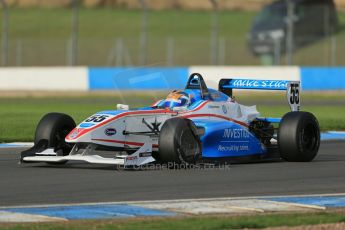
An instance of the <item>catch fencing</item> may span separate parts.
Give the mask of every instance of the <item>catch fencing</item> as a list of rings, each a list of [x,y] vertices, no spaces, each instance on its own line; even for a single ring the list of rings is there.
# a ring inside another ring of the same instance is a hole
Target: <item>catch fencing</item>
[[[203,65],[284,65],[315,66],[345,66],[345,34],[342,30],[342,21],[344,13],[340,11],[338,15],[340,22],[339,28],[335,30],[329,19],[329,8],[325,7],[320,15],[322,22],[319,26],[323,31],[318,40],[306,35],[303,39],[307,45],[298,48],[294,37],[297,33],[294,26],[288,26],[286,33],[287,39],[273,40],[274,52],[266,55],[253,55],[249,48],[250,29],[257,13],[233,11],[220,11],[215,3],[212,11],[199,12],[171,11],[152,11],[147,9],[143,3],[142,10],[124,11],[129,15],[121,18],[122,9],[84,9],[77,4],[78,0],[72,0],[71,9],[60,9],[62,15],[69,15],[61,19],[62,27],[50,28],[48,23],[39,22],[42,27],[34,27],[40,31],[25,32],[25,27],[17,27],[21,23],[39,23],[24,20],[31,18],[30,14],[36,14],[39,10],[8,8],[5,0],[1,0],[1,32],[0,63],[4,66],[144,66],[180,66]],[[93,18],[100,23],[94,24],[94,28],[85,29],[90,19],[94,17],[90,11],[103,11],[112,15],[107,18],[102,19]],[[301,20],[303,13],[292,11],[286,19],[286,23]],[[101,27],[105,24],[109,25],[105,35],[92,34],[92,30],[99,31],[97,27]],[[164,24],[159,24],[162,15],[167,14],[171,19]],[[119,27],[110,27],[117,21],[123,21]],[[51,33],[42,33],[47,29]],[[40,10],[49,12],[46,8]],[[47,20],[42,16],[41,21]],[[36,37],[35,33],[42,34]],[[198,14],[203,14],[199,18]],[[63,36],[61,31],[65,31]]]

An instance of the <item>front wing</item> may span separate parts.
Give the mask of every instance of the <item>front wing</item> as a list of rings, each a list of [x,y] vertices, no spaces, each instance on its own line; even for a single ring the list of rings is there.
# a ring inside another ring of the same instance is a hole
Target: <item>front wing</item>
[[[76,146],[73,148],[69,155],[65,156],[58,156],[58,154],[54,152],[54,149],[49,148],[33,156],[28,156],[23,158],[22,161],[27,162],[37,162],[58,163],[62,163],[68,161],[82,161],[90,163],[101,164],[113,165],[130,166],[139,166],[147,164],[156,161],[152,156],[152,145],[151,141],[148,141],[134,153],[130,155],[124,155],[116,156],[112,158],[103,157],[98,155],[92,155],[95,148],[93,144],[91,144],[81,153],[76,152]]]

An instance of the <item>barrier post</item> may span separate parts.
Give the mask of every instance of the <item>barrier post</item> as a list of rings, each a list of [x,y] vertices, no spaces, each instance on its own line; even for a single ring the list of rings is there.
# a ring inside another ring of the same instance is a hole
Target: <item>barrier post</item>
[[[9,15],[8,8],[7,4],[5,0],[0,0],[0,2],[2,6],[3,11],[2,20],[2,45],[1,43],[2,49],[2,66],[7,66],[8,64],[8,35],[9,19]]]
[[[70,59],[70,63],[68,63],[72,66],[77,65],[78,49],[78,39],[79,23],[78,0],[72,0],[71,5],[72,3],[72,11],[73,9],[72,18],[72,22],[71,41]]]

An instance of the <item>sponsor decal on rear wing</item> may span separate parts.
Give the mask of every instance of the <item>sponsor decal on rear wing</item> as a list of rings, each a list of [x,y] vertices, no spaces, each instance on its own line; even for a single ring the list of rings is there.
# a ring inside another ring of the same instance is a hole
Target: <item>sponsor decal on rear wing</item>
[[[288,102],[292,111],[299,111],[300,107],[300,81],[274,80],[266,80],[244,79],[221,79],[219,83],[219,91],[220,91],[232,97],[232,89],[240,89],[263,90],[281,90],[279,91],[285,90],[286,92]]]
[[[242,89],[247,89],[266,90],[286,90],[288,85],[289,81],[281,80],[261,80],[241,79],[231,79],[228,83],[227,85],[223,85],[223,88]]]

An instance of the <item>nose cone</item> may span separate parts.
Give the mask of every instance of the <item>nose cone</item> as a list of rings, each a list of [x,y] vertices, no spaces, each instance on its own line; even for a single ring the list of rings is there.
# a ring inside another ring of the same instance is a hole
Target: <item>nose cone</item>
[[[82,128],[77,127],[75,128],[66,136],[65,141],[67,142],[75,140],[82,135],[86,133],[87,130]]]
[[[65,139],[66,142],[92,142],[92,135],[95,135],[95,133],[98,133],[101,128],[106,127],[111,123],[113,124],[115,121],[122,117],[122,115],[127,111],[121,110],[116,110],[114,111],[103,111],[95,114],[87,118],[68,134]],[[107,130],[108,135],[111,131],[112,130],[107,129]]]

